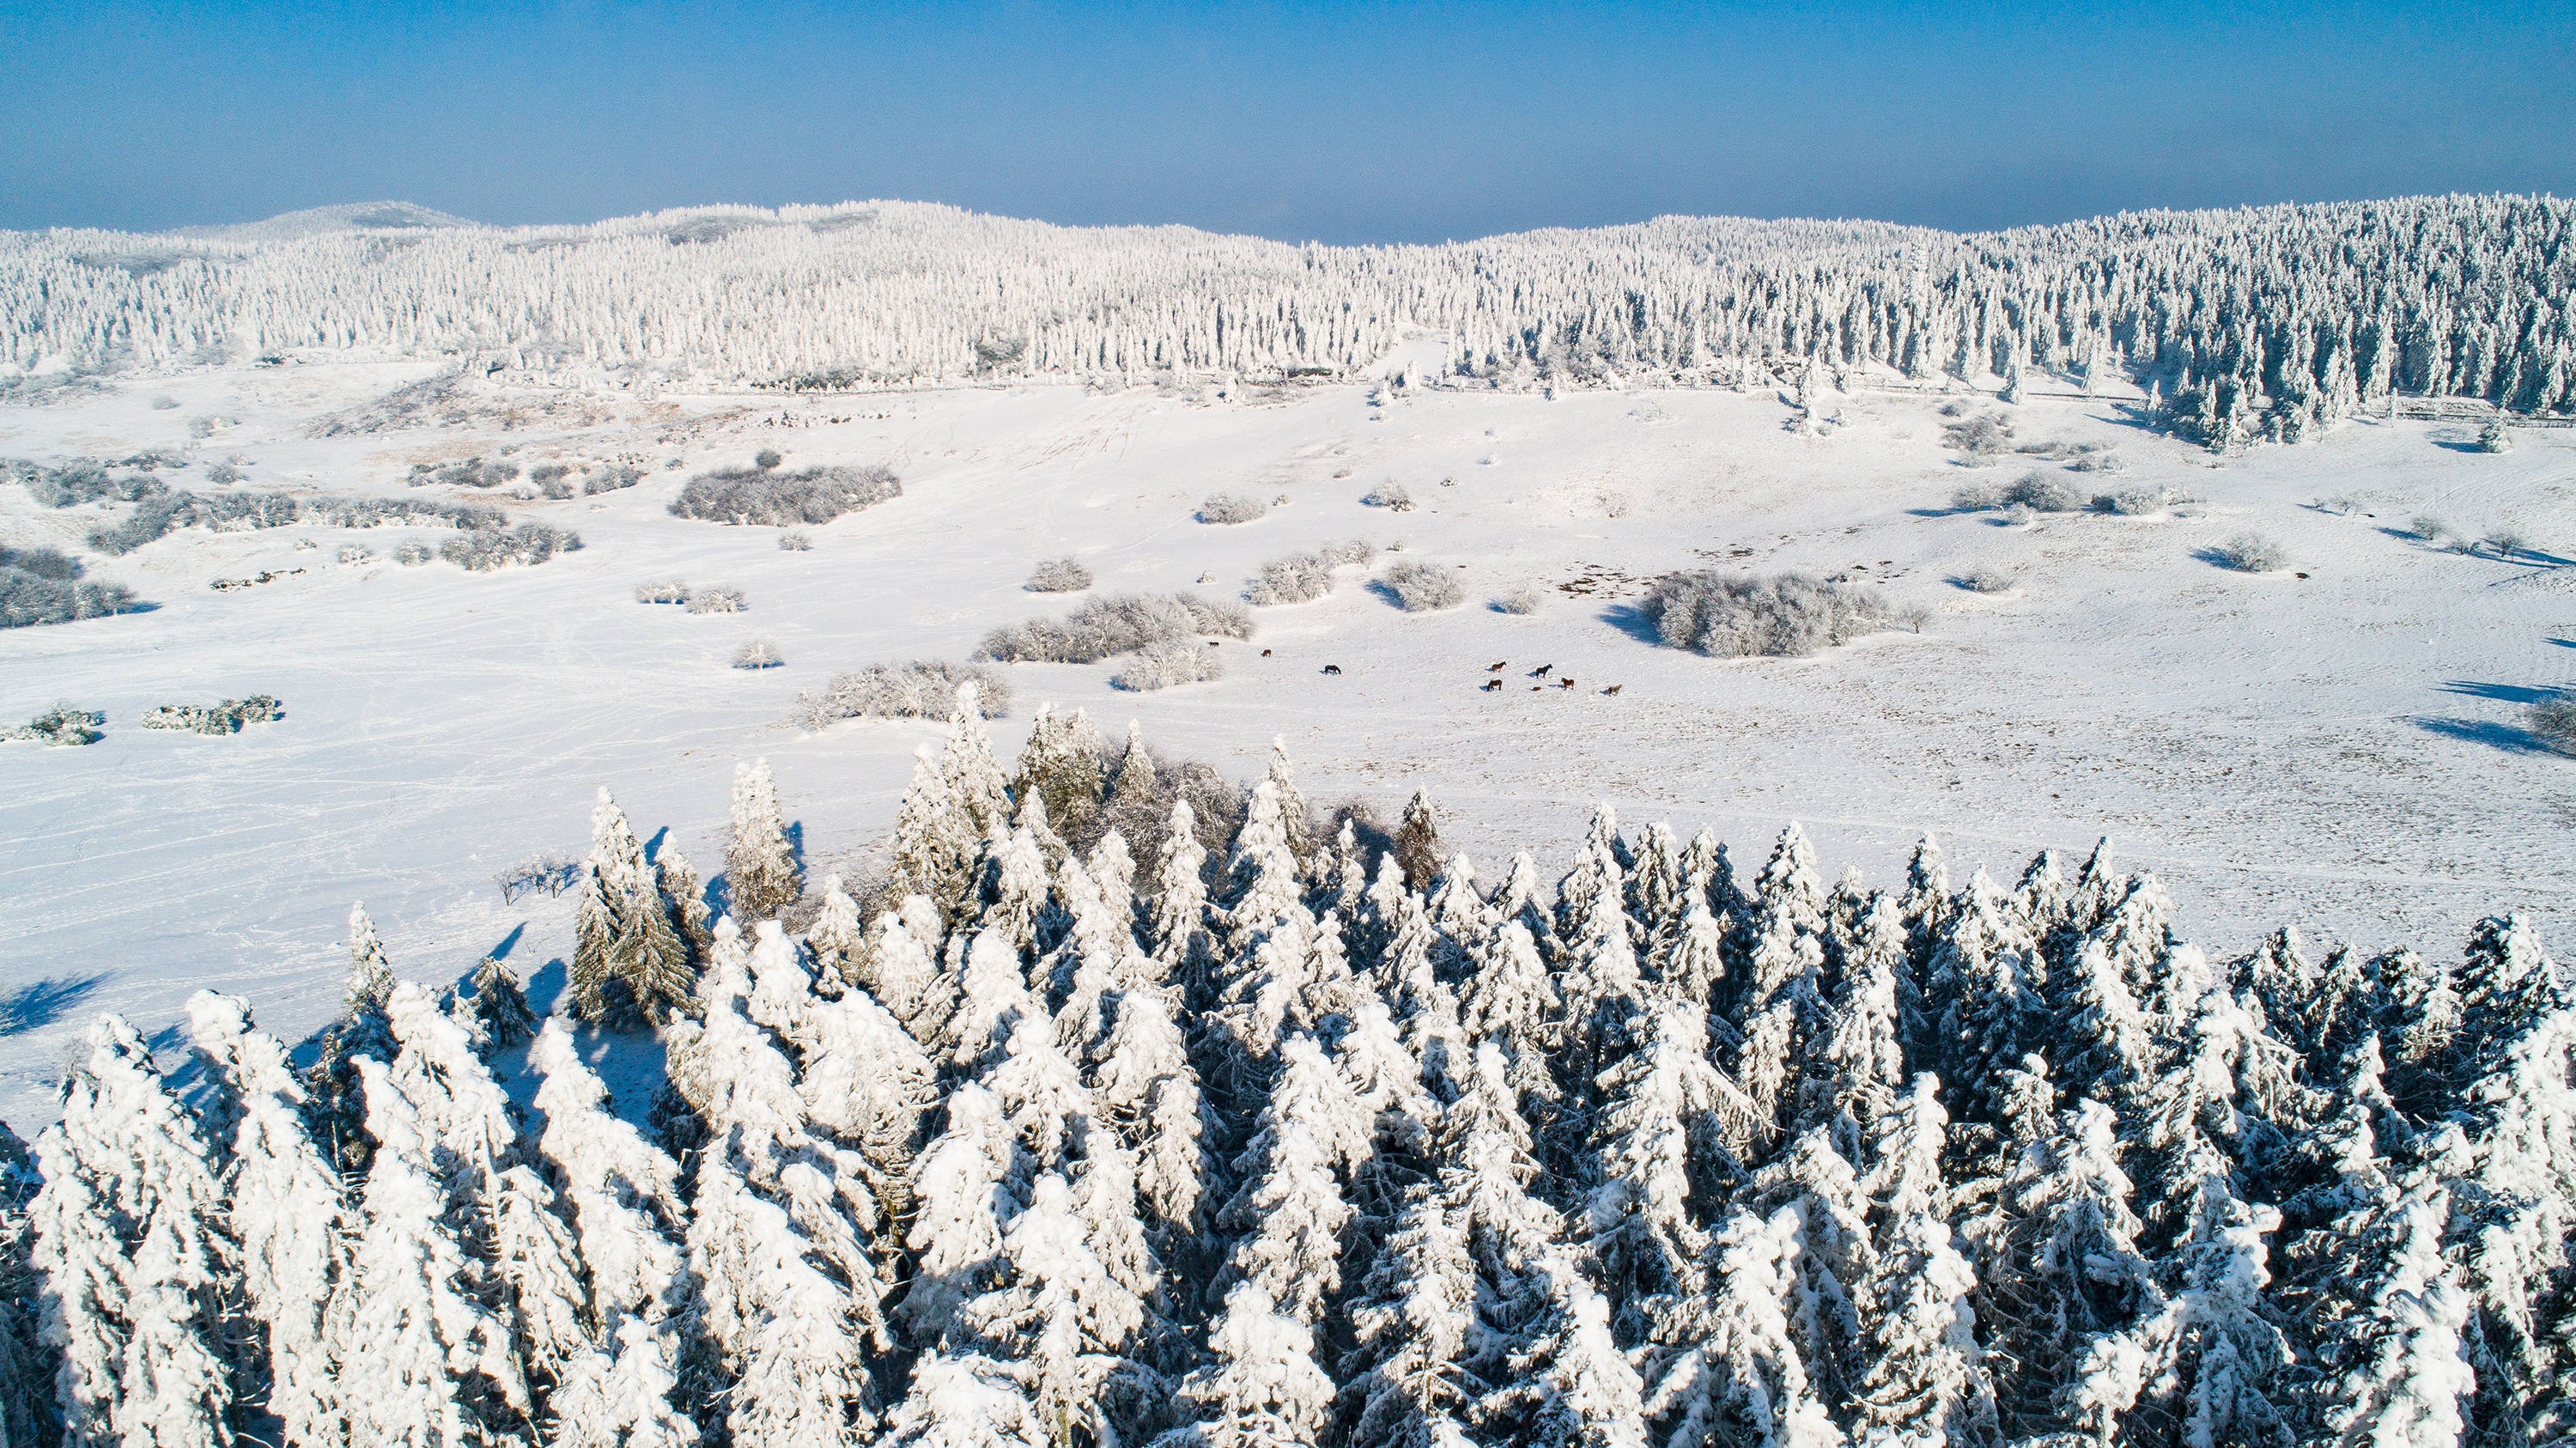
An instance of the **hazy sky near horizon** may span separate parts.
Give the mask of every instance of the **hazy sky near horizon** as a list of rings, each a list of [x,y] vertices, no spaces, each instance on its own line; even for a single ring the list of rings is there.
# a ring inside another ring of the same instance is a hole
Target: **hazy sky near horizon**
[[[1865,217],[1967,230],[2064,220],[2116,211],[2460,191],[2576,191],[2576,4],[2011,4],[1673,5],[1365,4],[1243,5],[473,4],[10,0],[0,7],[0,227],[101,226],[141,229],[239,221],[335,202],[400,198],[494,224],[570,222],[691,204],[910,198],[1071,224],[1176,223],[1294,240],[1419,241],[1690,214]]]

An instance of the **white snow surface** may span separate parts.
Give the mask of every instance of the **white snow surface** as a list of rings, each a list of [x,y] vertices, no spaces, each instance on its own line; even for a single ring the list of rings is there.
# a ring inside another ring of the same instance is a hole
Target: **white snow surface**
[[[2576,669],[2576,567],[2433,551],[2403,531],[2426,511],[2468,530],[2519,523],[2550,558],[2576,554],[2576,430],[2522,428],[2510,454],[2475,452],[2473,423],[2352,419],[2311,443],[2220,458],[2139,428],[2109,399],[1953,397],[2009,416],[2021,440],[2116,443],[2125,474],[2068,477],[2083,489],[2168,485],[2198,500],[2161,516],[2052,515],[2026,527],[1946,508],[1953,487],[2055,465],[2027,457],[1972,471],[1942,449],[1941,394],[1863,389],[1826,399],[1842,426],[1801,437],[1777,396],[1720,391],[1440,392],[1380,404],[1360,385],[1181,392],[1034,384],[792,399],[481,388],[469,422],[324,439],[307,424],[438,371],[432,364],[328,361],[183,373],[0,412],[0,458],[120,457],[149,448],[241,461],[246,486],[490,501],[581,534],[581,551],[489,574],[393,562],[395,544],[440,530],[179,532],[124,557],[86,560],[158,609],[0,634],[0,724],[64,701],[107,712],[106,739],[86,748],[0,744],[0,1116],[26,1134],[55,1115],[51,1084],[85,1021],[108,1009],[161,1033],[200,986],[250,996],[265,1028],[294,1041],[338,1012],[349,902],[363,899],[402,975],[444,985],[501,952],[547,1006],[571,947],[572,897],[502,903],[493,872],[539,851],[582,852],[597,786],[706,870],[719,868],[735,762],[768,759],[813,880],[859,872],[937,724],[843,723],[810,735],[780,721],[836,671],[912,657],[963,660],[986,630],[1080,602],[1021,591],[1033,563],[1072,553],[1099,575],[1094,590],[1237,594],[1268,558],[1353,537],[1459,572],[1467,607],[1406,615],[1352,575],[1319,602],[1258,610],[1250,642],[1224,641],[1224,679],[1138,695],[1111,688],[1116,665],[1008,665],[1018,698],[995,743],[1013,750],[1042,699],[1250,778],[1284,734],[1310,798],[1368,797],[1386,819],[1421,785],[1492,884],[1516,847],[1561,871],[1600,798],[1629,825],[1711,826],[1749,872],[1786,821],[1803,823],[1827,865],[1891,885],[1917,836],[1937,832],[1959,883],[1980,862],[2007,878],[2042,846],[2082,853],[2101,835],[2174,888],[2185,934],[2224,952],[2283,922],[2372,951],[2403,943],[2447,957],[2480,915],[2528,910],[2560,958],[2576,953],[2576,762],[2531,747],[2522,707]],[[1850,575],[1930,622],[1807,659],[1719,661],[1661,647],[1622,610],[1659,573],[1708,566]],[[904,495],[808,531],[811,551],[781,551],[774,528],[716,526],[665,512],[691,472],[745,463],[767,446],[794,466],[890,463]],[[559,457],[641,462],[643,484],[597,497],[534,503],[403,482],[414,462],[502,456],[526,466]],[[225,738],[137,728],[144,709],[258,694],[282,699],[285,718]],[[0,542],[72,546],[111,509],[47,510],[5,487]],[[636,602],[637,583],[671,577],[744,589],[747,613],[700,615]],[[2249,528],[2284,545],[2288,569],[2239,575],[2194,554]],[[1290,498],[1254,524],[1209,529],[1190,513],[1213,490]],[[1978,595],[1948,581],[1977,564],[2013,572],[2013,593]],[[1380,482],[1403,483],[1419,506],[1396,516],[1358,501]],[[1507,616],[1485,600],[1523,583],[1543,592],[1539,613]],[[784,667],[727,666],[752,636],[776,641]],[[306,570],[226,592],[211,581]],[[1532,688],[1538,664],[1579,686]],[[205,492],[201,466],[163,476]],[[235,420],[192,440],[191,417]]]

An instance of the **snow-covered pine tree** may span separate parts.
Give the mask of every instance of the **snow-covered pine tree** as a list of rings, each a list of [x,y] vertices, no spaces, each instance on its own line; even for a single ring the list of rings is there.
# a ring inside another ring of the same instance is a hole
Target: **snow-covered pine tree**
[[[1510,1448],[1644,1448],[1649,1441],[1640,1377],[1618,1346],[1610,1327],[1611,1305],[1590,1286],[1568,1258],[1551,1253],[1533,1265],[1540,1311],[1523,1344],[1506,1359],[1502,1384],[1478,1402],[1472,1414],[1484,1440]]]
[[[897,1310],[913,1343],[926,1349],[966,1341],[958,1319],[961,1307],[978,1293],[1002,1254],[1006,1222],[1021,1210],[1024,1173],[1019,1165],[1015,1140],[996,1095],[980,1083],[967,1081],[946,1097],[944,1129],[921,1154],[913,1173],[913,1197],[917,1205],[906,1240],[916,1263],[912,1284]]]
[[[1667,1427],[1663,1441],[1676,1448],[1739,1442],[1774,1448],[1827,1448],[1844,1442],[1842,1433],[1813,1394],[1787,1312],[1797,1302],[1791,1264],[1799,1253],[1800,1218],[1795,1210],[1784,1207],[1767,1219],[1739,1209],[1714,1239],[1709,1288],[1690,1296],[1667,1335],[1686,1345],[1659,1362],[1644,1412]]]
[[[1554,983],[1565,1013],[1558,1068],[1569,1084],[1584,1083],[1634,1042],[1630,1027],[1643,1010],[1644,984],[1630,934],[1631,924],[1622,901],[1622,871],[1607,842],[1595,842],[1561,882],[1555,917],[1559,952]]]
[[[1949,1221],[1951,1194],[1942,1172],[1946,1121],[1934,1078],[1925,1073],[1876,1123],[1876,1160],[1867,1183],[1871,1199],[1873,1270],[1857,1304],[1862,1335],[1853,1403],[1867,1443],[1893,1446],[1899,1437],[1964,1447],[1996,1441],[1998,1431],[1993,1391],[1974,1332],[1976,1272],[1954,1247]]]
[[[955,1041],[950,1061],[962,1071],[979,1071],[1003,1058],[1015,1027],[1021,1020],[1048,1020],[1047,1012],[1027,987],[1021,953],[1005,934],[988,930],[975,933],[965,947],[957,990],[960,1006],[949,1033]]]
[[[1706,1236],[1694,1222],[1689,1199],[1712,1180],[1708,1164],[1693,1160],[1693,1126],[1704,1123],[1700,1136],[1722,1132],[1741,1149],[1750,1123],[1739,1097],[1707,1060],[1705,1025],[1696,1010],[1669,1006],[1655,1013],[1641,1047],[1602,1074],[1607,1101],[1595,1127],[1593,1188],[1585,1204],[1586,1226],[1613,1308],[1631,1313],[1646,1297],[1687,1294],[1697,1289]]]
[[[1208,1133],[1196,1071],[1188,1058],[1186,1042],[1165,995],[1153,989],[1131,987],[1111,997],[1112,1026],[1093,1085],[1100,1107],[1118,1126],[1135,1157],[1138,1192],[1157,1223],[1159,1240],[1166,1253],[1187,1245],[1196,1232],[1198,1210],[1213,1163],[1206,1144]]]
[[[880,1002],[933,1058],[941,1058],[956,1046],[952,1027],[959,1000],[959,982],[944,970],[940,958],[939,916],[935,905],[924,895],[907,896],[896,909],[882,912],[874,923],[868,951],[872,977],[869,986]]]
[[[1408,800],[1393,836],[1391,854],[1403,874],[1406,887],[1416,893],[1429,891],[1437,877],[1442,859],[1442,848],[1435,812],[1426,790],[1417,788]]]
[[[1011,1365],[974,1352],[925,1351],[913,1366],[909,1394],[890,1416],[882,1443],[887,1448],[1059,1448],[1060,1443],[1037,1414]]]
[[[1308,1324],[1315,1323],[1340,1283],[1340,1235],[1353,1214],[1336,1173],[1346,1173],[1372,1150],[1372,1127],[1351,1090],[1311,1036],[1298,1035],[1283,1043],[1277,1084],[1236,1167],[1242,1186],[1220,1215],[1220,1225],[1239,1233],[1227,1267],[1231,1278],[1256,1285],[1277,1310]]]
[[[1154,1448],[1301,1448],[1316,1441],[1327,1420],[1334,1395],[1333,1383],[1315,1363],[1312,1329],[1302,1321],[1279,1310],[1264,1289],[1247,1280],[1229,1289],[1222,1312],[1208,1329],[1208,1349],[1214,1361],[1192,1373],[1178,1391],[1180,1403],[1197,1421],[1154,1440]]]
[[[1097,735],[1086,715],[1058,716],[1052,704],[1041,703],[1033,715],[1030,733],[1017,762],[1008,790],[1015,801],[1038,801],[1051,825],[1068,839],[1089,837],[1090,816],[1100,807],[1103,787]]]
[[[12,1447],[49,1444],[57,1426],[53,1396],[53,1366],[39,1337],[39,1315],[44,1294],[32,1254],[33,1234],[28,1209],[41,1184],[33,1157],[16,1134],[0,1122],[0,1439]]]
[[[264,1354],[265,1407],[277,1417],[289,1448],[330,1448],[344,1440],[336,1344],[343,1339],[355,1221],[342,1197],[342,1186],[307,1134],[303,1110],[307,1100],[278,1041],[254,1030],[246,1000],[201,990],[187,1001],[192,1037],[209,1078],[232,1104],[223,1181],[229,1231],[237,1247],[240,1288]]]
[[[1008,826],[1012,806],[1007,777],[994,756],[976,685],[970,681],[959,685],[946,744],[940,756],[939,773],[953,794],[970,836],[981,837],[998,824]]]
[[[676,924],[692,966],[702,966],[712,947],[712,914],[707,906],[700,878],[685,855],[666,841],[653,860],[658,891],[669,918]]]
[[[2342,1370],[2331,1388],[2323,1426],[2345,1443],[2387,1448],[2449,1448],[2462,1440],[2462,1401],[2476,1390],[2476,1377],[2464,1348],[2472,1306],[2440,1248],[2450,1208],[2447,1193],[2436,1187],[2419,1187],[2396,1201],[2393,1210],[2373,1215],[2355,1233],[2386,1239],[2372,1243],[2376,1280],[2353,1284],[2365,1309],[2340,1322],[2323,1348],[2325,1365]]]
[[[880,1196],[903,1183],[919,1139],[923,1115],[937,1101],[936,1070],[927,1054],[894,1017],[863,988],[852,985],[834,1000],[817,1000],[803,1015],[799,1028],[790,1034],[804,1065],[797,1085],[809,1121],[865,1158]]]
[[[888,844],[894,889],[904,895],[925,897],[938,908],[942,936],[968,907],[975,887],[974,869],[984,830],[943,771],[940,761],[925,744],[919,749],[913,777],[899,808]]]
[[[478,964],[470,980],[471,994],[457,997],[450,1011],[478,1055],[487,1059],[532,1040],[537,1030],[537,1020],[525,996],[523,985],[516,972],[496,956],[485,956]]]
[[[350,917],[350,966],[341,1017],[323,1030],[314,1064],[305,1072],[308,1116],[336,1173],[351,1179],[364,1170],[373,1145],[364,1123],[366,1112],[354,1059],[363,1054],[390,1062],[396,1051],[384,1014],[385,1001],[395,981],[382,944],[362,904],[353,904]]]
[[[581,1059],[575,1037],[559,1017],[548,1021],[530,1052],[532,1066],[542,1075],[534,1100],[546,1120],[539,1147],[563,1185],[576,1229],[580,1260],[587,1271],[592,1318],[611,1332],[622,1319],[662,1317],[682,1260],[673,1235],[686,1215],[678,1194],[679,1166],[631,1126],[607,1110],[607,1088]]]
[[[1151,951],[1165,983],[1179,986],[1193,1003],[1205,998],[1215,948],[1210,929],[1210,904],[1204,879],[1206,853],[1196,840],[1194,813],[1186,800],[1174,800],[1170,806],[1164,846],[1157,864],[1154,893],[1146,910]]]
[[[62,1118],[39,1135],[36,1151],[45,1181],[30,1206],[34,1263],[43,1275],[40,1339],[61,1356],[54,1380],[66,1448],[175,1448],[232,1442],[234,1394],[225,1363],[223,1195],[211,1153],[194,1119],[166,1087],[143,1039],[119,1017],[107,1014],[88,1030],[86,1058],[67,1073],[62,1085]]]
[[[1434,1198],[1422,1197],[1408,1205],[1375,1260],[1349,1312],[1355,1344],[1341,1365],[1345,1384],[1340,1395],[1350,1448],[1408,1448],[1431,1441],[1435,1423],[1489,1389],[1460,1365],[1471,1352],[1470,1339],[1489,1335],[1477,1314],[1479,1284],[1465,1234]]]
[[[846,1284],[839,1255],[820,1245],[783,1209],[753,1189],[735,1164],[735,1152],[714,1145],[699,1158],[688,1257],[698,1294],[692,1310],[720,1354],[728,1375],[723,1431],[737,1448],[860,1448],[876,1425],[875,1400],[863,1350],[873,1283]]]
[[[481,1278],[447,1224],[453,1219],[447,1190],[426,1165],[433,1150],[408,1096],[374,1058],[360,1057],[368,1128],[376,1141],[362,1198],[363,1228],[354,1259],[348,1334],[338,1353],[350,1448],[438,1448],[520,1439],[532,1407],[507,1319],[485,1303],[477,1289]]]
[[[815,961],[817,990],[826,995],[837,995],[847,984],[874,985],[875,981],[857,905],[847,893],[839,875],[832,874],[823,883],[820,908],[805,934],[805,944]]]
[[[795,904],[802,891],[802,881],[780,808],[774,777],[764,758],[737,765],[731,807],[731,832],[726,854],[725,891],[731,913],[739,920],[759,921],[777,918]]]
[[[1144,1303],[1101,1262],[1075,1209],[1072,1186],[1055,1170],[1039,1170],[1032,1183],[1027,1205],[1014,1217],[1002,1240],[1003,1283],[963,1304],[959,1318],[992,1355],[1010,1363],[1052,1438],[1059,1442],[1114,1443],[1119,1437],[1103,1410],[1102,1389],[1144,1321]]]

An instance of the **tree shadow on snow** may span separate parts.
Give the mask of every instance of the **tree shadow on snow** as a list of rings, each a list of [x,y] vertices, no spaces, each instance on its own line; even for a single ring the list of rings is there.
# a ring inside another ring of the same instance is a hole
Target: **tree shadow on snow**
[[[2461,696],[2526,705],[2561,696],[2567,692],[2561,688],[2454,680],[2440,686],[2443,692]]]
[[[2464,742],[2483,744],[2513,753],[2544,756],[2556,755],[2557,751],[2538,735],[2524,727],[2491,721],[2415,715],[2409,722],[2426,731]]]
[[[105,972],[84,976],[60,976],[41,979],[0,995],[0,1038],[15,1036],[50,1025],[80,1005],[111,977]]]
[[[1612,603],[1599,615],[1601,619],[1637,641],[1659,647],[1663,646],[1664,641],[1658,628],[1641,607],[1628,603]]]

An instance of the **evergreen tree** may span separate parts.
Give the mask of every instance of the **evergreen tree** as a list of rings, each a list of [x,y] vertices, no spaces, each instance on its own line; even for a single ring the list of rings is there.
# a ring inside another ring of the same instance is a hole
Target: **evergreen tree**
[[[364,1126],[366,1112],[354,1059],[364,1054],[389,1062],[397,1051],[383,1011],[395,980],[382,945],[362,905],[353,905],[350,918],[351,967],[345,989],[343,1015],[323,1031],[314,1063],[306,1072],[307,1114],[335,1171],[347,1179],[363,1171],[371,1153],[371,1140]]]
[[[913,1365],[910,1393],[891,1416],[883,1442],[891,1448],[1057,1448],[1060,1440],[1051,1436],[1009,1366],[978,1353],[925,1352]]]
[[[962,1306],[961,1318],[994,1355],[1010,1362],[1050,1436],[1059,1442],[1075,1442],[1078,1422],[1094,1444],[1117,1441],[1101,1407],[1101,1389],[1145,1318],[1142,1301],[1115,1278],[1094,1251],[1074,1208],[1072,1188],[1058,1172],[1043,1169],[1035,1176],[1027,1204],[1013,1220],[1001,1243],[1006,1285],[986,1292]]]
[[[308,1097],[293,1075],[280,1042],[252,1028],[249,1005],[240,998],[200,990],[187,1001],[194,1043],[210,1078],[234,1104],[223,1186],[245,1303],[265,1347],[266,1409],[279,1419],[286,1441],[295,1448],[329,1448],[345,1439],[335,1346],[344,1338],[354,1222],[342,1198],[341,1184],[307,1135],[302,1112]]]
[[[1505,1384],[1478,1402],[1474,1415],[1489,1441],[1513,1448],[1643,1448],[1648,1440],[1639,1376],[1616,1344],[1609,1325],[1610,1307],[1566,1258],[1551,1254],[1534,1265],[1542,1289],[1543,1315],[1533,1324],[1527,1343],[1508,1357]]]
[[[1297,1318],[1278,1312],[1268,1294],[1254,1282],[1242,1282],[1228,1291],[1223,1312],[1208,1329],[1208,1348],[1215,1361],[1191,1374],[1179,1390],[1180,1405],[1198,1421],[1156,1439],[1156,1448],[1291,1448],[1313,1442],[1326,1420],[1334,1394],[1332,1384],[1314,1362],[1312,1330]]]
[[[31,1205],[35,1264],[45,1277],[40,1338],[62,1356],[54,1378],[66,1446],[123,1444],[164,1448],[233,1442],[233,1393],[225,1367],[223,1195],[211,1154],[193,1119],[167,1089],[143,1039],[120,1018],[108,1014],[89,1029],[87,1058],[67,1073],[62,1086],[62,1119],[40,1135],[35,1147],[45,1181]]]
[[[845,985],[874,985],[869,954],[856,903],[845,891],[840,875],[834,874],[824,880],[820,909],[805,935],[805,944],[815,960],[817,989],[828,995],[837,995]]]
[[[907,1239],[918,1267],[899,1310],[913,1343],[927,1348],[960,1341],[959,1314],[1003,1255],[1005,1223],[1021,1210],[1021,1177],[1013,1136],[994,1093],[976,1082],[959,1085],[946,1099],[946,1127],[921,1155],[913,1175],[913,1197],[918,1205]]]
[[[472,994],[458,997],[451,1011],[477,1055],[486,1060],[534,1039],[538,1022],[526,999],[522,983],[516,972],[495,956],[486,956],[479,962],[471,978]]]
[[[764,759],[737,766],[732,801],[732,829],[726,855],[726,894],[735,917],[757,921],[777,918],[793,905],[802,892],[801,878],[782,817],[774,778]]]
[[[1413,892],[1429,891],[1440,869],[1442,847],[1434,811],[1426,791],[1418,788],[1408,800],[1394,835],[1392,855],[1402,872],[1406,887]]]

